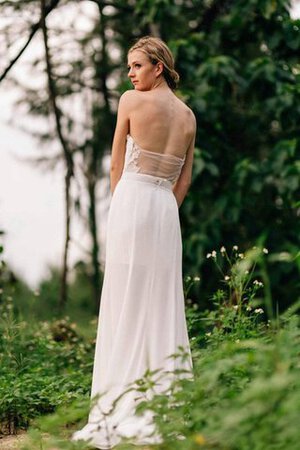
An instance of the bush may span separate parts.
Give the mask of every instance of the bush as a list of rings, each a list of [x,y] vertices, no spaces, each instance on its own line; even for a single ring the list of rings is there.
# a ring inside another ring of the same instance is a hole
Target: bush
[[[89,392],[90,387],[94,341],[84,341],[76,332],[76,326],[67,319],[38,323],[18,322],[14,319],[12,297],[7,297],[5,302],[1,304],[0,335],[0,418],[1,426],[0,433],[12,433],[21,428],[27,428],[31,419],[42,414],[52,412],[59,406]]]

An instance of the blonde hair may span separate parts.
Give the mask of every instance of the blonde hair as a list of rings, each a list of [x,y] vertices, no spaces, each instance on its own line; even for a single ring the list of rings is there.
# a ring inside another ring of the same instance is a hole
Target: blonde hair
[[[175,71],[174,66],[174,59],[172,54],[170,50],[164,41],[159,38],[149,36],[145,36],[139,39],[128,51],[129,53],[135,50],[139,50],[144,52],[148,57],[151,63],[154,65],[160,62],[162,63],[164,68],[162,73],[169,87],[174,91],[177,87],[179,80],[179,74]]]

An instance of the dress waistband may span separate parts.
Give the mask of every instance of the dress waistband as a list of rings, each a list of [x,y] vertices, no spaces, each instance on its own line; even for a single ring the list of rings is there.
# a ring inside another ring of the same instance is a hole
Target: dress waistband
[[[122,173],[121,178],[122,179],[136,180],[137,181],[146,182],[165,188],[169,190],[172,190],[172,183],[168,180],[161,177],[151,176],[153,175],[144,174],[133,172],[126,172],[126,171]]]

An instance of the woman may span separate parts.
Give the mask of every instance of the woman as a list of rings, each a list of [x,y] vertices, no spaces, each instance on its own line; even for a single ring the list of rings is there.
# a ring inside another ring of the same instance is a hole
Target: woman
[[[122,437],[131,438],[132,443],[138,445],[162,442],[155,427],[152,412],[147,410],[142,416],[134,415],[136,405],[144,399],[138,391],[133,388],[117,402],[112,402],[148,370],[153,371],[158,370],[157,386],[145,396],[150,399],[154,393],[166,393],[175,376],[174,371],[180,369],[184,377],[192,377],[192,361],[186,325],[182,279],[182,244],[178,209],[186,196],[191,180],[196,127],[194,114],[174,93],[179,77],[174,68],[174,61],[168,46],[160,39],[146,36],[131,47],[128,53],[128,75],[135,89],[124,92],[120,99],[116,127],[113,141],[110,173],[112,197],[108,218],[106,249],[106,263],[101,298],[91,395],[95,401],[86,426],[72,435],[73,440],[90,440],[91,445],[101,449],[110,449],[121,441]],[[185,350],[185,357],[179,358],[174,357],[181,347]]]

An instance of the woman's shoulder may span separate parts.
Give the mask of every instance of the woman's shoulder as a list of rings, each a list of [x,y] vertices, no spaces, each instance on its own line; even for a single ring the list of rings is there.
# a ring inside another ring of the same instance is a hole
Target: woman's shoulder
[[[193,110],[186,104],[184,100],[177,95],[175,95],[175,96],[177,100],[179,105],[181,105],[182,108],[186,113],[187,114],[191,116],[194,116]]]
[[[123,103],[130,103],[134,102],[139,101],[142,97],[143,92],[134,90],[135,89],[130,89],[132,90],[128,90],[123,93],[120,98],[119,101]]]
[[[193,126],[195,129],[196,125],[196,117],[192,109],[180,98],[176,95],[176,98],[178,102],[178,105],[183,115],[188,121],[193,123]]]
[[[142,98],[141,97],[141,92],[140,92],[133,90],[127,90],[120,96],[119,101],[119,107],[118,105],[119,110],[127,111],[127,113],[129,113],[134,110],[135,110],[140,107],[143,102]]]

